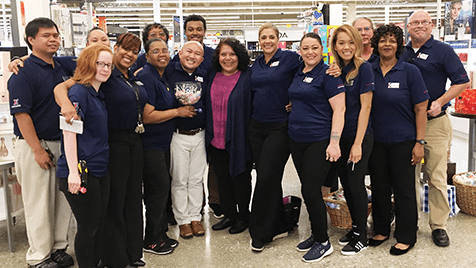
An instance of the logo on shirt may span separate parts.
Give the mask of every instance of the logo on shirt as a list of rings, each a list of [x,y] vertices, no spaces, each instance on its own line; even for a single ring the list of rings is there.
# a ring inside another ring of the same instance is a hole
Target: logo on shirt
[[[141,86],[145,85],[140,81],[135,81],[136,85]]]
[[[195,81],[199,82],[203,82],[203,77],[199,76],[196,76],[195,79]]]
[[[303,82],[310,83],[314,80],[313,79],[312,77],[305,77],[303,80]]]
[[[344,84],[340,84],[336,87],[339,89],[344,88]]]
[[[279,65],[279,61],[274,61],[276,62],[271,63],[270,67],[277,67]]]
[[[21,104],[19,104],[19,99],[13,99],[11,108],[17,108],[21,107]]]
[[[399,87],[399,83],[397,82],[389,82],[388,84],[388,88],[398,89]]]
[[[74,108],[75,108],[76,112],[79,112],[79,102],[74,102],[72,103]]]
[[[424,60],[428,60],[427,59],[429,55],[427,54],[422,53],[420,52],[417,56],[417,58]]]

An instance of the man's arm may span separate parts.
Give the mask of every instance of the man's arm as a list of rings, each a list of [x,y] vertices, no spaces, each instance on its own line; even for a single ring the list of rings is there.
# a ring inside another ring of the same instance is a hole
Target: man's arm
[[[22,113],[15,113],[15,117],[20,131],[23,137],[27,143],[32,149],[34,154],[35,159],[40,166],[40,167],[44,169],[48,169],[55,166],[55,164],[46,151],[41,145],[31,118],[28,113],[20,112]]]
[[[431,103],[430,109],[426,112],[431,116],[436,116],[441,113],[441,108],[442,106],[458,96],[470,85],[470,81],[466,83],[462,84],[457,84],[453,85],[439,98]]]
[[[65,117],[65,119],[68,124],[72,124],[71,118],[76,120],[79,119],[79,118],[74,107],[71,102],[68,96],[68,92],[70,88],[76,84],[75,80],[69,79],[57,85],[54,89],[54,94],[56,103],[60,106],[61,110],[61,114]]]

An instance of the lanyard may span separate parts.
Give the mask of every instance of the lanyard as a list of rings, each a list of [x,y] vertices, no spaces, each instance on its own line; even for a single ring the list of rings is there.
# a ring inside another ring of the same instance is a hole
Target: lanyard
[[[140,92],[138,87],[135,83],[131,83],[126,79],[124,75],[121,75],[121,76],[129,87],[131,87],[134,91],[136,98],[137,107],[138,119],[137,126],[135,130],[136,133],[144,133],[145,131],[142,120],[142,111],[140,103]]]

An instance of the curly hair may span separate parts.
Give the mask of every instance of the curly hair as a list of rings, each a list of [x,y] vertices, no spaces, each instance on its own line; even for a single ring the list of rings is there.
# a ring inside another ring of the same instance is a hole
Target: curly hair
[[[238,58],[238,70],[241,71],[245,71],[248,67],[250,60],[247,50],[244,45],[234,38],[227,38],[222,40],[221,40],[219,44],[218,44],[214,53],[212,57],[212,63],[216,71],[219,72],[223,69],[219,62],[219,57],[221,52],[220,52],[223,45],[227,45],[231,47],[235,53]]]
[[[363,44],[362,43],[362,39],[358,31],[353,27],[347,24],[344,24],[336,29],[332,34],[331,47],[332,53],[337,60],[338,65],[342,68],[345,66],[342,59],[336,50],[337,38],[340,33],[344,33],[348,35],[350,39],[354,44],[356,49],[352,60],[354,63],[354,68],[347,74],[346,79],[347,82],[355,78],[358,74],[360,67],[365,61],[363,58],[361,58]]]
[[[380,40],[381,37],[389,35],[394,36],[395,36],[397,43],[397,48],[396,55],[397,59],[402,54],[404,49],[403,32],[401,28],[395,25],[391,24],[386,24],[388,25],[383,25],[378,28],[374,31],[374,35],[371,39],[371,45],[373,49],[373,53],[379,56],[378,48],[378,44]]]
[[[101,52],[107,52],[113,54],[110,48],[101,44],[94,44],[83,49],[79,55],[77,62],[77,67],[74,75],[72,79],[78,82],[79,84],[90,85],[91,81],[95,78],[96,74],[97,66],[97,60]]]
[[[159,23],[155,23],[149,24],[143,29],[142,36],[142,40],[144,45],[146,44],[149,39],[149,33],[152,29],[159,28],[164,32],[168,40],[169,36],[169,32],[165,26]]]

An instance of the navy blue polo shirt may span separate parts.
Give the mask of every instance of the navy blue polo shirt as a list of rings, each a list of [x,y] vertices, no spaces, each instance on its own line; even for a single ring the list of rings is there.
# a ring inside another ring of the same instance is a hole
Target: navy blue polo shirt
[[[129,71],[128,76],[128,80],[116,67],[107,81],[101,84],[101,90],[105,97],[106,106],[108,113],[108,124],[110,130],[130,130],[134,131],[138,122],[138,108],[135,90],[134,87],[138,88],[139,92],[141,112],[142,112],[147,101],[148,97],[142,83]]]
[[[340,78],[337,78],[324,73],[329,67],[322,61],[309,72],[303,74],[303,64],[297,71],[289,88],[289,98],[292,103],[292,110],[289,115],[288,128],[288,133],[291,139],[297,142],[307,143],[314,142],[330,138],[333,110],[328,100],[340,93],[345,92],[345,88]]]
[[[383,77],[381,69],[379,65],[379,59],[372,63],[375,79],[375,89],[373,97],[371,116],[372,126],[375,141],[386,143],[394,143],[416,139],[416,127],[414,107],[417,104],[429,99],[428,92],[420,72],[416,66],[403,61],[399,60],[395,66]]]
[[[89,173],[96,177],[101,177],[106,175],[108,171],[109,148],[108,141],[107,112],[104,100],[104,96],[101,91],[97,92],[93,87],[87,86],[80,84],[76,84],[69,90],[68,95],[70,99],[77,111],[83,122],[83,134],[76,134],[77,142],[77,150],[78,160],[85,160],[88,167]],[[61,147],[61,155],[58,160],[57,167],[57,176],[60,178],[67,178],[69,174],[69,170],[64,150],[64,141]]]
[[[213,68],[212,59],[212,57],[215,51],[216,50],[205,45],[203,45],[204,51],[204,59],[202,62],[199,67],[203,70],[210,72],[210,68]],[[170,62],[178,62],[180,61],[179,56],[179,54],[176,54]]]
[[[176,88],[183,87],[198,88],[196,89],[202,91],[202,88],[207,72],[199,67],[191,74],[187,73],[182,67],[179,61],[171,62],[166,68],[164,75],[170,86],[175,92]],[[197,112],[195,116],[191,118],[176,118],[176,128],[186,131],[193,130],[199,128],[205,129],[205,108],[204,103],[202,98],[200,98],[197,103],[193,105],[196,109],[202,109],[202,112]],[[174,107],[178,107],[183,106],[176,99]]]
[[[73,76],[76,68],[77,66],[77,57],[73,56],[63,56],[59,57],[54,57],[64,68],[70,75],[71,76]]]
[[[282,123],[288,121],[288,114],[284,107],[289,103],[288,89],[296,72],[301,64],[298,53],[290,51],[283,51],[279,48],[273,57],[266,64],[263,54],[257,57],[252,67],[251,84],[252,82],[252,118],[261,123]]]
[[[430,109],[431,103],[443,95],[446,91],[446,82],[449,77],[452,85],[457,84],[463,84],[469,82],[469,79],[463,65],[453,49],[447,44],[433,39],[433,35],[415,54],[410,41],[406,46],[405,50],[400,58],[417,66],[421,73],[430,96],[428,107]],[[449,106],[449,102],[442,107],[443,111]]]
[[[346,96],[346,100],[345,123],[343,131],[341,137],[354,137],[356,134],[358,124],[358,120],[361,109],[360,95],[375,90],[374,83],[374,76],[371,64],[367,62],[365,62],[360,66],[359,71],[356,77],[352,81],[347,82],[345,77],[354,67],[353,61],[352,61],[342,69],[342,73],[340,77],[345,86]],[[369,134],[369,126],[367,126],[366,134]]]
[[[17,75],[13,74],[8,81],[8,85],[10,104],[10,111],[12,115],[19,113],[26,113],[30,115],[37,135],[39,139],[52,140],[59,140],[61,136],[61,132],[59,129],[59,118],[60,108],[55,102],[53,90],[55,86],[69,78],[69,74],[58,61],[54,59],[54,66],[45,62],[32,54],[24,63],[24,66]],[[22,137],[15,116],[13,119],[15,135]]]
[[[136,62],[129,68],[131,71],[133,73],[144,66],[147,62],[146,55],[145,53],[140,53],[142,54],[138,55]]]
[[[148,95],[148,103],[156,108],[154,110],[163,111],[174,108],[175,102],[174,89],[170,88],[166,80],[162,78],[156,68],[147,62],[139,73],[138,72],[137,78],[143,83]],[[156,149],[162,151],[168,151],[170,147],[170,144],[175,125],[175,119],[173,119],[157,124],[149,124],[145,125],[146,132],[142,134],[142,143],[144,148]]]

